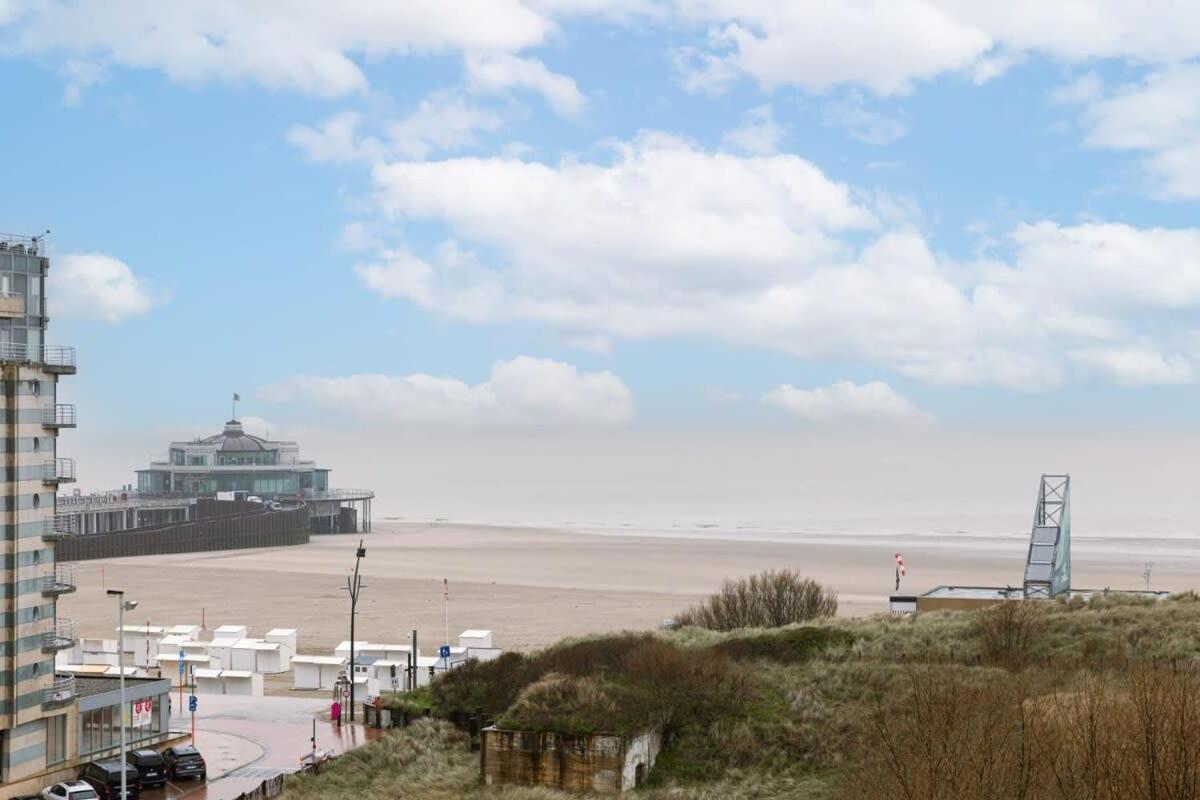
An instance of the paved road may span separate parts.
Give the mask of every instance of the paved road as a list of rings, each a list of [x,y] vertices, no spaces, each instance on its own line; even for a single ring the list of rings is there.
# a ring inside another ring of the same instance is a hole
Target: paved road
[[[228,800],[256,786],[263,780],[283,772],[297,770],[301,757],[310,752],[315,718],[318,749],[333,753],[341,753],[377,738],[381,731],[345,724],[340,730],[327,720],[328,701],[296,698],[208,696],[201,695],[196,722],[196,744],[209,764],[209,781],[206,785],[185,781],[169,784],[164,789],[143,791],[145,800],[172,800],[186,796],[187,800]],[[187,715],[175,715],[171,723],[172,730],[190,730],[191,722]]]

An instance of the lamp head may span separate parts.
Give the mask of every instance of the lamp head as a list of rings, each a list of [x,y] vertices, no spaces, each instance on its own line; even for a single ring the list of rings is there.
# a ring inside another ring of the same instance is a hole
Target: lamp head
[[[139,603],[135,600],[130,600],[126,601],[123,601],[122,605],[125,611],[130,611],[136,609]]]

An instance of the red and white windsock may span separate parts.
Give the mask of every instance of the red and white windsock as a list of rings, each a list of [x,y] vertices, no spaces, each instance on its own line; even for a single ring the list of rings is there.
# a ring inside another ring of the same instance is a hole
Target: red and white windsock
[[[896,567],[899,575],[902,577],[906,577],[906,571],[903,559],[901,553],[895,553],[895,559]]]

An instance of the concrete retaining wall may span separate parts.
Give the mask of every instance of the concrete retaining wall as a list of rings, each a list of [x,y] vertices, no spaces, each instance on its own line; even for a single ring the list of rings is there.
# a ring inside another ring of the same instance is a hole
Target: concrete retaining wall
[[[658,733],[650,731],[630,736],[599,734],[574,736],[548,732],[502,730],[492,726],[481,731],[481,774],[487,785],[507,785],[542,786],[561,790],[617,793],[634,787],[649,771],[657,756],[661,741]]]

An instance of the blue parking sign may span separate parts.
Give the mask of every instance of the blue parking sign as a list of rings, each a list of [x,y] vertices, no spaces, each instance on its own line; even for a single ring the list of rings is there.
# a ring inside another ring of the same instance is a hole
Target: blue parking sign
[[[450,658],[450,645],[442,645],[439,649],[439,656],[442,658]]]
[[[198,706],[197,697],[194,695],[190,695],[188,701],[188,710],[193,713],[196,712]]]
[[[178,667],[179,673],[182,677],[185,671],[185,651],[181,649],[178,656],[179,660]]]

